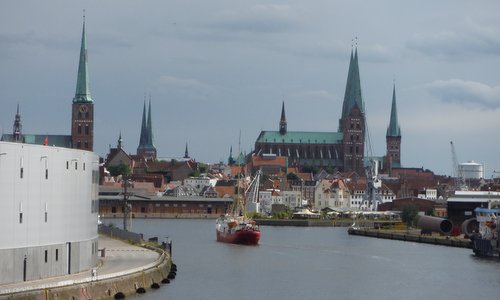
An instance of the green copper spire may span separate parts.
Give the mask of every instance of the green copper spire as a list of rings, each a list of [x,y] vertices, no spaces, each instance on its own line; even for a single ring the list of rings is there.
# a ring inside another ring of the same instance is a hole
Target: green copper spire
[[[88,60],[86,41],[85,28],[85,16],[84,16],[81,46],[79,62],[77,82],[76,90],[75,95],[73,102],[93,102],[90,94],[89,81],[87,60]]]
[[[354,53],[351,50],[351,56],[348,74],[345,93],[342,112],[342,119],[347,118],[356,104],[361,111],[364,112],[364,103],[362,97],[360,80],[357,48]]]
[[[389,127],[388,125],[386,136],[389,137],[400,137],[401,135],[401,131],[398,123],[397,112],[396,101],[395,88],[395,84],[393,88],[392,104],[390,120]]]

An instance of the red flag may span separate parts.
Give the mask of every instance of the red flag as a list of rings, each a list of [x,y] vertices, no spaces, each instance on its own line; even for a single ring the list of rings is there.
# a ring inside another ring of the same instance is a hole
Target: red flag
[[[47,146],[48,144],[48,136],[46,136],[44,140],[43,145]]]

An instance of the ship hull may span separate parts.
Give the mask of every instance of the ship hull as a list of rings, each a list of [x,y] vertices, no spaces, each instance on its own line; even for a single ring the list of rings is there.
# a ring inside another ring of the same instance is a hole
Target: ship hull
[[[260,238],[260,231],[251,229],[249,230],[240,230],[235,232],[227,233],[216,231],[217,237],[217,241],[221,242],[234,244],[253,245],[258,245]]]

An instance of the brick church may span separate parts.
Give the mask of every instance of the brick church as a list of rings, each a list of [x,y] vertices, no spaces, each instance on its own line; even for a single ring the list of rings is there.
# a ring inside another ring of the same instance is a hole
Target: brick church
[[[365,109],[361,89],[357,48],[351,54],[344,99],[343,101],[342,114],[339,121],[338,131],[320,132],[288,131],[284,102],[282,108],[278,131],[261,131],[255,143],[254,154],[262,156],[285,156],[290,167],[300,167],[309,166],[321,168],[327,168],[343,172],[355,172],[360,175],[364,174],[365,158],[365,142],[367,135]],[[401,167],[401,132],[397,118],[396,99],[394,86],[390,120],[386,135],[387,151],[385,157],[373,158],[379,161],[381,169],[397,168]]]
[[[0,141],[28,143],[29,144],[42,144],[93,151],[94,121],[94,103],[90,93],[88,69],[88,60],[85,29],[85,19],[83,25],[76,89],[75,95],[72,102],[72,110],[71,135],[28,134],[22,133],[22,127],[21,118],[18,104],[12,134],[2,134]]]

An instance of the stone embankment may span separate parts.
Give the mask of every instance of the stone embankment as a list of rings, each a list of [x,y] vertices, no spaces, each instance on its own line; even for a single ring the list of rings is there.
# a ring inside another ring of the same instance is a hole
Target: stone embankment
[[[146,245],[136,246],[106,237],[100,236],[100,245],[108,243],[107,249],[95,274],[90,272],[68,275],[63,277],[46,279],[41,282],[25,282],[8,286],[0,286],[0,299],[35,299],[39,300],[60,299],[82,300],[95,299],[121,299],[129,295],[140,294],[157,289],[174,279],[177,271],[177,266],[173,264],[170,253],[159,247],[154,247]],[[139,265],[133,263],[134,259],[140,261]],[[149,259],[147,263],[142,262]]]
[[[359,229],[352,228],[348,228],[348,234],[355,235],[387,239],[406,241],[439,245],[454,247],[468,248],[472,248],[471,241],[467,239],[459,237],[452,237],[440,235],[422,235],[419,230],[414,232],[413,231],[389,230],[381,230],[373,229],[357,228]]]

